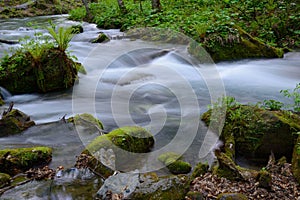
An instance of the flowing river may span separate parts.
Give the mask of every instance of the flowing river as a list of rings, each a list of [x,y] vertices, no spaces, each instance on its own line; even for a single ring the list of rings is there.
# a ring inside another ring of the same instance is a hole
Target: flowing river
[[[154,158],[162,150],[175,151],[184,154],[184,159],[193,164],[206,156],[207,148],[213,147],[214,141],[205,147],[205,136],[209,135],[207,129],[199,119],[200,115],[205,111],[210,103],[223,95],[233,96],[241,103],[254,103],[261,102],[266,99],[273,99],[288,103],[292,103],[280,93],[281,89],[293,89],[300,80],[300,52],[287,53],[283,59],[255,59],[227,62],[204,64],[194,62],[186,52],[186,47],[182,45],[123,39],[123,34],[117,30],[100,30],[93,24],[83,23],[84,32],[75,36],[72,41],[69,50],[85,67],[87,74],[79,74],[79,81],[71,90],[47,94],[37,94],[11,95],[2,88],[1,92],[7,103],[13,101],[16,108],[29,115],[38,124],[18,136],[0,138],[0,149],[42,145],[54,147],[53,160],[49,166],[55,168],[61,165],[68,169],[65,173],[51,181],[34,182],[15,188],[4,193],[0,198],[5,199],[91,199],[93,194],[98,190],[101,181],[88,172],[79,171],[73,168],[76,158],[84,148],[96,135],[87,139],[82,137],[81,131],[60,121],[63,116],[67,118],[79,113],[91,113],[103,122],[105,130],[109,131],[121,126],[132,125],[141,125],[155,135],[154,154],[149,156],[145,165],[141,167],[141,171],[154,171],[160,169]],[[0,39],[16,41],[25,36],[34,37],[35,32],[47,33],[42,27],[46,26],[49,19],[58,25],[69,26],[79,23],[67,20],[67,16],[48,16],[29,18],[0,20]],[[99,44],[89,43],[96,37],[100,31],[104,32],[111,38],[110,42]],[[0,44],[0,58],[10,49],[19,45]],[[40,28],[34,29],[28,27],[26,23],[32,23]],[[7,105],[0,109],[5,109]]]

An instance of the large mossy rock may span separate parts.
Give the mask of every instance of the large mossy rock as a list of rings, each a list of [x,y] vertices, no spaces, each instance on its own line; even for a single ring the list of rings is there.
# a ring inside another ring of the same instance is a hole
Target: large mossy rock
[[[113,196],[121,197],[120,199],[150,200],[166,200],[164,199],[173,200],[180,200],[185,198],[185,195],[189,188],[189,178],[183,175],[177,176],[172,176],[158,177],[155,173],[141,174],[132,172],[130,173],[120,173],[114,176],[109,177],[104,183],[97,193],[97,197],[101,199],[112,199]]]
[[[245,31],[239,27],[235,26],[236,27],[224,27],[223,32],[216,32],[206,35],[201,38],[201,44],[207,51],[215,62],[230,60],[235,60],[249,58],[282,58],[284,54],[283,50],[278,48],[272,47],[264,43],[258,39],[252,36]],[[203,55],[201,54],[202,48],[194,44],[189,47],[189,52],[201,60]]]
[[[0,120],[0,137],[2,137],[16,134],[20,133],[30,127],[34,125],[35,125],[34,121],[30,120],[30,117],[24,113],[18,110],[14,109],[11,110],[11,111],[4,115],[2,117]]]
[[[13,55],[5,60],[1,63],[0,78],[0,85],[7,89],[9,91],[14,94],[28,93],[41,92],[43,93],[53,91],[63,90],[69,88],[73,86],[77,77],[77,67],[78,63],[76,63],[68,57],[66,53],[56,48],[45,49],[45,50],[39,60],[35,60],[30,53],[26,52],[17,52]]]
[[[31,168],[36,167],[42,166],[48,164],[52,159],[52,149],[48,147],[34,147],[30,148],[8,149],[0,150],[0,172],[6,173],[11,175],[15,175],[19,173],[23,172]]]
[[[269,156],[272,151],[277,159],[278,159],[284,156],[290,161],[292,157],[293,150],[297,137],[295,133],[300,130],[300,116],[288,111],[273,111],[262,109],[256,106],[244,105],[237,105],[227,109],[225,124],[221,134],[220,138],[224,143],[223,149],[227,156],[234,160],[236,155],[237,154],[245,158],[249,161],[259,164],[267,164]],[[208,124],[212,119],[210,119],[211,111],[208,111],[202,115],[202,119]]]
[[[149,152],[154,144],[154,138],[152,134],[147,131],[141,127],[133,126],[131,127],[124,127],[116,129],[107,134],[99,136],[90,143],[82,153],[83,154],[89,156],[88,167],[98,174],[105,178],[106,178],[113,174],[115,169],[121,171],[137,167],[137,162],[139,162],[144,158],[143,153]]]

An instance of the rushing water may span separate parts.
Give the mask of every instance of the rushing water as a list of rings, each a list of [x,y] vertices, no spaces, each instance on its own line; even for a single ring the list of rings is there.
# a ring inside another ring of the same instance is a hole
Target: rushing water
[[[155,136],[156,143],[153,151],[158,153],[162,150],[182,151],[188,149],[184,154],[187,161],[194,163],[198,161],[199,150],[207,131],[205,127],[199,120],[199,115],[206,110],[212,96],[221,95],[224,91],[228,95],[233,96],[242,103],[250,102],[254,103],[268,99],[274,99],[289,103],[279,92],[282,89],[293,89],[300,79],[300,52],[287,53],[283,59],[269,59],[247,60],[217,63],[216,68],[211,68],[204,65],[192,66],[187,57],[185,47],[181,45],[167,44],[162,44],[137,40],[133,41],[128,39],[116,40],[101,44],[91,44],[90,40],[97,37],[100,30],[93,24],[83,23],[84,32],[75,36],[71,43],[70,50],[86,68],[87,74],[80,74],[78,84],[68,91],[45,94],[28,94],[11,96],[7,93],[1,92],[7,103],[11,101],[15,102],[15,107],[29,115],[39,125],[26,131],[22,135],[0,138],[0,149],[38,145],[46,145],[54,148],[53,159],[51,167],[62,165],[71,169],[75,161],[75,156],[79,154],[87,143],[82,137],[81,133],[72,126],[58,121],[65,115],[69,117],[79,113],[92,113],[102,121],[107,131],[120,126],[137,124],[151,131]],[[82,179],[73,173],[72,180],[65,177],[51,182],[33,182],[5,193],[2,197],[9,199],[44,199],[48,197],[52,199],[74,199],[77,194],[74,188],[80,186],[81,190],[89,192],[100,181],[92,177]],[[36,31],[46,32],[42,29],[35,30],[27,27],[25,23],[32,22],[40,27],[45,26],[50,18],[54,23],[66,26],[77,24],[77,22],[68,21],[65,16],[50,16],[20,19],[0,20],[0,39],[16,40],[27,35],[32,37]],[[153,159],[155,155],[150,155],[143,169],[156,169],[160,165]],[[113,38],[124,35],[117,30],[101,30]],[[0,44],[0,57],[12,45]],[[90,199],[90,196],[85,198],[83,191],[78,199]],[[55,188],[52,192],[48,188]]]

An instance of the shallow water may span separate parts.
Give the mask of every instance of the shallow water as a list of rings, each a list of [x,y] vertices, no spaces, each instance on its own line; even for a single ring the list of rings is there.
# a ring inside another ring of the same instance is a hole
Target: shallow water
[[[145,156],[144,165],[138,170],[147,171],[160,169],[161,165],[155,158],[163,151],[173,151],[184,154],[186,160],[194,164],[199,160],[199,151],[205,136],[209,134],[205,126],[199,120],[200,114],[204,112],[211,100],[223,94],[233,96],[242,103],[256,103],[265,99],[274,99],[289,103],[280,93],[280,89],[293,89],[300,79],[300,52],[287,53],[283,59],[253,59],[207,65],[201,64],[193,66],[186,54],[186,47],[181,45],[165,44],[135,40],[115,40],[102,44],[93,44],[88,41],[96,37],[99,31],[94,24],[83,23],[84,33],[76,35],[72,41],[70,50],[86,68],[87,74],[80,74],[78,83],[71,89],[66,91],[47,94],[28,94],[11,96],[5,94],[6,102],[14,101],[15,107],[29,115],[39,125],[29,129],[20,135],[0,139],[1,149],[27,146],[46,145],[54,148],[53,161],[50,166],[55,168],[60,165],[70,168],[74,165],[76,157],[82,150],[87,143],[81,131],[72,126],[58,121],[65,115],[69,117],[75,114],[88,112],[98,117],[103,123],[107,131],[118,127],[128,125],[139,125],[144,127],[155,135],[155,146],[152,153]],[[34,22],[39,25],[45,25],[50,17],[57,24],[66,26],[78,23],[66,20],[66,16],[50,16],[20,19],[0,20],[0,39],[16,40],[26,35],[32,36],[36,30],[26,28],[26,22]],[[25,192],[40,191],[41,186],[47,188],[47,184],[32,183],[23,187],[19,192]],[[66,199],[72,199],[72,189],[68,190],[58,187],[59,194]],[[116,30],[104,30],[111,38],[124,35]],[[0,57],[12,45],[0,45]],[[44,192],[41,198],[59,199],[59,198]],[[3,198],[9,196],[18,190],[13,190],[4,194]],[[35,199],[33,196],[26,199]],[[209,148],[215,143],[211,142]],[[212,137],[212,141],[216,138]]]

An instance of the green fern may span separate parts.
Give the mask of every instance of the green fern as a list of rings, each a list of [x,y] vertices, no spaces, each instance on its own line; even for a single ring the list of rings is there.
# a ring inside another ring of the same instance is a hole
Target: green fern
[[[57,44],[59,50],[64,51],[68,48],[72,39],[74,35],[73,33],[72,35],[72,29],[70,28],[59,27],[56,33],[56,26],[52,23],[50,22],[51,27],[48,27],[47,29],[49,33],[53,38]]]

